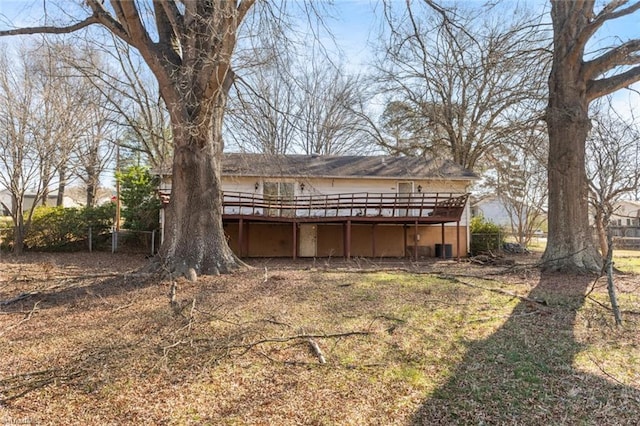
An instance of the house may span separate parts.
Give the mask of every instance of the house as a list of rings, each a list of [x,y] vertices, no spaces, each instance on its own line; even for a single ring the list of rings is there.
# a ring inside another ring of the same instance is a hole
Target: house
[[[613,237],[621,237],[616,239],[616,244],[620,247],[624,247],[631,246],[635,247],[640,246],[640,201],[626,200],[622,200],[615,203],[614,207],[614,211],[610,219],[610,226]]]
[[[478,176],[452,162],[432,159],[383,156],[325,156],[242,154],[224,154],[222,168],[223,204],[223,225],[233,251],[241,257],[423,257],[464,255],[468,252],[470,211],[467,203],[469,187]],[[168,193],[170,178],[164,176],[160,192]]]
[[[11,211],[13,208],[13,199],[11,193],[7,190],[2,190],[0,193],[0,215],[5,216],[11,215]],[[24,197],[23,208],[23,212],[29,211],[33,205],[35,198],[35,194],[31,193],[26,193]],[[57,193],[50,193],[47,197],[46,206],[55,206],[57,202]]]
[[[487,195],[472,201],[471,206],[472,216],[475,217],[481,216],[487,221],[499,226],[509,228],[511,227],[511,217],[504,203],[501,198],[495,195]]]

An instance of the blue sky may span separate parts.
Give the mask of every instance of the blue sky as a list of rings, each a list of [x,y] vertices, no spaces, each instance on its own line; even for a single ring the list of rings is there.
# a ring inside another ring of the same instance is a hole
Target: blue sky
[[[326,8],[333,15],[323,21],[329,26],[336,44],[343,55],[339,61],[346,66],[349,72],[358,72],[363,70],[371,58],[374,43],[382,25],[382,2],[378,0],[335,0],[333,5]],[[0,0],[0,28],[7,28],[9,23],[20,25],[41,23],[45,9],[51,19],[67,17],[78,9],[79,0]],[[635,37],[640,37],[640,11],[632,15],[613,21],[602,28],[596,35],[597,43],[593,46],[606,46]],[[545,0],[503,0],[498,6],[508,13],[509,9],[524,5],[544,13],[550,9],[549,2]],[[623,91],[615,96],[620,107],[631,99],[640,109],[640,96]],[[485,2],[480,0],[466,0],[463,4],[467,6],[477,4],[480,8]],[[392,6],[399,8],[404,8],[404,0],[392,0]],[[324,37],[327,41],[327,48],[331,50],[333,43],[325,33]],[[447,0],[442,0],[441,4],[454,3]],[[9,39],[4,39],[5,43],[14,43]],[[639,84],[634,85],[640,90]]]

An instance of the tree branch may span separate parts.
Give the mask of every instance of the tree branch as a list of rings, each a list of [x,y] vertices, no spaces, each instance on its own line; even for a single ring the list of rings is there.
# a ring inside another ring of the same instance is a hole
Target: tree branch
[[[606,95],[637,82],[640,81],[640,65],[630,69],[626,72],[609,77],[596,80],[589,80],[587,84],[587,98],[589,102],[595,99]]]
[[[640,9],[640,1],[637,2],[623,9],[616,11],[620,6],[627,3],[627,0],[614,0],[607,4],[594,20],[594,22],[599,22],[603,23],[606,21],[615,19],[632,14]]]
[[[578,38],[578,43],[584,47],[588,41],[603,24],[607,21],[613,20],[631,14],[640,9],[640,1],[637,2],[628,7],[615,11],[621,6],[627,3],[629,0],[613,0],[606,5],[600,12],[581,32]],[[593,3],[589,6],[593,9]]]
[[[591,80],[620,65],[634,65],[640,63],[640,55],[632,55],[640,50],[640,39],[634,39],[612,49],[600,56],[584,63],[583,68],[583,74],[587,80]]]
[[[93,24],[101,23],[99,17],[94,13],[93,15],[81,21],[71,25],[62,27],[48,26],[18,28],[10,30],[4,30],[0,31],[0,36],[24,35],[33,34],[66,34],[74,32],[87,27]]]
[[[240,4],[237,6],[238,16],[237,18],[238,22],[242,22],[244,19],[247,13],[255,3],[255,0],[242,0]]]

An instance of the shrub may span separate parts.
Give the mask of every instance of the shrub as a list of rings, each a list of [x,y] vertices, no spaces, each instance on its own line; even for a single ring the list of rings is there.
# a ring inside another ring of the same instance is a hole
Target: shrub
[[[481,216],[473,217],[470,224],[471,238],[470,248],[473,255],[492,250],[493,251],[500,249],[504,242],[504,234],[499,226],[487,220]]]
[[[157,195],[157,179],[152,176],[147,168],[140,166],[131,166],[123,172],[117,173],[116,177],[119,181],[121,185],[120,197],[124,207],[122,211],[122,216],[124,219],[124,227],[131,230],[140,231],[151,231],[159,228],[159,210],[161,205]]]
[[[90,227],[94,237],[108,233],[112,225],[116,206],[112,203],[107,203],[101,206],[95,207],[76,208],[50,207],[42,206],[35,209],[30,226],[25,237],[25,246],[32,249],[49,250],[61,250],[79,248],[75,243],[87,241]],[[83,243],[82,248],[85,248]]]

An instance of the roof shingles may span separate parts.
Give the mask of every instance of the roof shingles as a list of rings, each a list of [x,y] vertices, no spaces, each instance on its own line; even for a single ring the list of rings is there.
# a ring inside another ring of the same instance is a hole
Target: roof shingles
[[[440,160],[409,157],[375,156],[321,156],[299,155],[275,155],[230,153],[224,155],[222,174],[230,176],[253,176],[324,177],[364,177],[387,178],[426,178],[449,179],[477,179],[476,174],[448,160]]]

